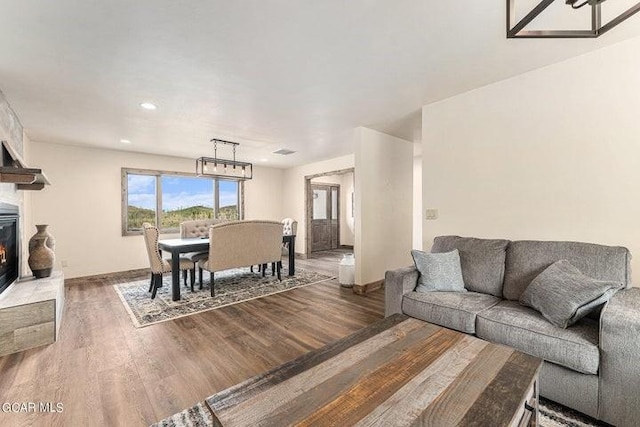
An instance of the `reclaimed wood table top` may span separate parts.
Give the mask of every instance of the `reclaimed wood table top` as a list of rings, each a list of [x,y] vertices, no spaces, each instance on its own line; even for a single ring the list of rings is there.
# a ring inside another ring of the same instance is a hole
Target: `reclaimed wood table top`
[[[392,426],[415,425],[449,426],[454,425],[509,425],[537,376],[542,360],[512,349],[402,315],[393,315],[340,340],[207,398],[216,426],[315,426]]]

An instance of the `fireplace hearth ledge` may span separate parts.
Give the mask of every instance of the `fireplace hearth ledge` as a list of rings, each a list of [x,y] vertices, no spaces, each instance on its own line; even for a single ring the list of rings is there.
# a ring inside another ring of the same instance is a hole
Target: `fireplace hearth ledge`
[[[0,296],[0,356],[14,353],[28,349],[53,343],[57,340],[64,306],[64,275],[62,271],[55,270],[50,277],[41,279],[27,278],[20,279],[4,291]]]

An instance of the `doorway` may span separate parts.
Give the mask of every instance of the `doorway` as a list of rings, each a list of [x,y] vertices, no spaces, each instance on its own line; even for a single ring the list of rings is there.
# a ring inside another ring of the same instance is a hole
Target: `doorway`
[[[339,240],[340,232],[340,186],[331,184],[314,184],[313,180],[311,185],[312,193],[311,237],[311,252],[330,250],[338,248],[340,244]]]
[[[353,249],[355,237],[354,200],[355,178],[354,168],[336,170],[305,176],[305,229],[304,233],[305,239],[305,254],[309,256],[313,252],[341,249]]]

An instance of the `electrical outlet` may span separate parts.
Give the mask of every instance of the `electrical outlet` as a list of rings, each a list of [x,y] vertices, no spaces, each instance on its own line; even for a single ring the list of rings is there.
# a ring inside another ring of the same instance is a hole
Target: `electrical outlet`
[[[68,262],[67,260],[63,260],[61,261],[61,265],[64,269],[64,267],[68,267]]]
[[[426,209],[426,213],[425,218],[427,220],[436,220],[438,217],[438,209]]]

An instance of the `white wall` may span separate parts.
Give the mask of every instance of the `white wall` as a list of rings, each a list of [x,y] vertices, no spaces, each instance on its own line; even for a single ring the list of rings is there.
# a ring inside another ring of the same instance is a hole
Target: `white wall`
[[[314,178],[311,183],[323,183],[336,185],[340,185],[340,245],[353,246],[355,237],[355,223],[352,208],[352,194],[354,190],[354,173],[350,172],[339,175],[331,175]]]
[[[244,198],[245,208],[245,219],[264,219],[281,221],[284,217],[282,211],[282,207],[283,193],[282,188],[283,170],[281,169],[254,165],[253,176],[252,180],[245,181],[245,194]]]
[[[348,155],[336,158],[287,169],[283,173],[282,190],[283,188],[282,210],[283,217],[290,217],[298,221],[298,228],[296,242],[296,253],[304,253],[306,249],[306,239],[305,186],[305,177],[316,174],[352,168],[354,167],[354,155]]]
[[[422,201],[422,156],[414,156],[413,161],[413,219],[412,224],[413,228],[412,241],[412,249],[422,250],[423,246],[422,235],[422,221],[423,216]]]
[[[360,127],[355,130],[355,149],[356,179],[355,183],[356,213],[355,253],[356,257],[356,284],[365,285],[383,279],[386,271],[411,264],[413,190],[413,147],[410,142],[369,129]]]
[[[150,155],[111,150],[32,142],[30,156],[31,162],[44,170],[50,179],[52,185],[32,194],[31,225],[42,223],[50,224],[50,231],[56,238],[56,261],[60,269],[63,260],[68,262],[68,267],[63,269],[67,278],[149,267],[142,236],[121,236],[121,168],[155,169],[190,173],[194,171],[194,161],[189,159]],[[277,220],[282,218],[281,206],[282,196],[282,170],[255,166],[253,180],[245,182],[245,201],[246,217]]]
[[[640,200],[637,196],[640,177],[640,37],[500,82],[423,107],[423,208],[439,208],[439,220],[423,222],[424,247],[430,248],[434,236],[444,234],[515,239],[538,239],[571,240],[626,246],[636,255],[633,265],[635,271],[640,272]]]

